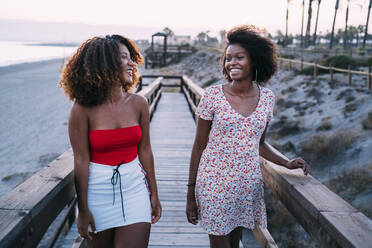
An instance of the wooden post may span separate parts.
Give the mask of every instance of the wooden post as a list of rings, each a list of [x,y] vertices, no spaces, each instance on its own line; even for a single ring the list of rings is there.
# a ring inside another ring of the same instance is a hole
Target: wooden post
[[[332,84],[333,82],[333,67],[331,66],[329,70],[330,70],[330,80]]]
[[[184,84],[184,80],[182,76],[180,79],[180,92],[183,93],[185,93],[183,91],[183,87],[185,83]]]
[[[367,80],[367,84],[368,90],[371,90],[371,67],[369,67],[368,70]]]
[[[143,80],[142,76],[139,77],[138,90],[137,89],[138,92],[142,90],[142,85],[143,87],[142,82],[143,84]]]
[[[303,69],[303,58],[301,58],[301,60],[300,67],[302,71]]]
[[[281,68],[282,60],[280,58],[279,61],[279,71]]]
[[[292,67],[292,62],[293,61],[289,60],[288,65],[288,70],[291,71]]]
[[[351,86],[351,80],[352,76],[351,71],[351,67],[352,66],[348,65],[348,85]]]
[[[313,75],[314,79],[317,75],[317,64],[315,61],[314,66]]]

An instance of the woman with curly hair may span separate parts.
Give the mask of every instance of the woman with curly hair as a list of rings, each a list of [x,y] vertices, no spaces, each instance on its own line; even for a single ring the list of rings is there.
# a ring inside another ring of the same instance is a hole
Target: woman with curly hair
[[[209,235],[210,247],[237,248],[239,244],[243,227],[253,229],[258,226],[266,229],[266,211],[265,207],[263,181],[260,168],[259,156],[290,169],[302,168],[305,174],[309,173],[309,168],[305,161],[300,158],[289,160],[277,153],[265,142],[266,130],[272,118],[275,99],[273,92],[260,84],[268,81],[277,70],[277,58],[276,47],[273,42],[260,34],[259,30],[252,26],[243,25],[234,28],[227,33],[225,48],[221,58],[222,72],[228,83],[210,87],[206,89],[196,111],[198,118],[196,134],[191,156],[186,211],[188,221],[193,224],[199,222]]]
[[[136,65],[142,63],[142,58],[136,44],[129,39],[118,35],[113,35],[103,38],[95,37],[84,42],[68,62],[62,73],[62,78],[59,85],[74,103],[71,110],[69,122],[69,135],[74,157],[74,170],[75,184],[78,200],[78,217],[77,226],[80,235],[87,239],[89,247],[147,247],[150,231],[151,223],[156,223],[161,215],[161,206],[158,196],[149,131],[149,110],[146,98],[130,93],[130,89],[137,83],[138,79]]]

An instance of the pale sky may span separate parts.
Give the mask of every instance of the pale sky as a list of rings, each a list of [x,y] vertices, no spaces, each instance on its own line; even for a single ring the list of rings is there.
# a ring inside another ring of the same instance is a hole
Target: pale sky
[[[285,15],[287,0],[229,0],[225,1],[217,0],[139,0],[132,1],[119,0],[0,0],[0,18],[19,19],[46,22],[62,22],[107,25],[139,26],[144,27],[159,27],[160,31],[165,25],[173,30],[178,34],[177,30],[185,30],[185,28],[198,28],[202,31],[210,30],[216,35],[219,30],[227,29],[240,24],[253,24],[261,28],[266,28],[269,32],[274,33],[279,29],[284,33],[285,29]],[[349,25],[365,24],[369,0],[350,0]],[[336,0],[323,0],[320,9],[318,31],[331,30]],[[302,0],[292,0],[289,9],[289,33],[300,33],[301,23]],[[340,0],[340,7],[337,15],[336,28],[345,28],[346,0]],[[315,20],[318,0],[314,0],[313,7],[313,23]],[[305,14],[304,29],[306,28],[307,18],[307,7],[309,0],[305,0]],[[311,34],[315,28],[313,24]]]

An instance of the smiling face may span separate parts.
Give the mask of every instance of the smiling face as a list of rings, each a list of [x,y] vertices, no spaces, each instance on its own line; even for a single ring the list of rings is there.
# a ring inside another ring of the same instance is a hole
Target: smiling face
[[[132,83],[133,81],[133,74],[134,64],[131,58],[130,53],[127,47],[124,45],[120,43],[119,43],[120,61],[121,59],[122,69],[123,75],[125,82]]]
[[[252,78],[251,65],[251,61],[249,53],[240,45],[238,44],[232,44],[227,47],[226,52],[226,56],[225,63],[224,67],[231,80],[236,81],[251,80]]]

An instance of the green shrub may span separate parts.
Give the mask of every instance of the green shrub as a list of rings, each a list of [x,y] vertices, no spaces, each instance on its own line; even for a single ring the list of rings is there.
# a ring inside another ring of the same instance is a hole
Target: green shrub
[[[321,61],[320,64],[327,66],[330,66],[338,68],[348,69],[349,64],[353,70],[354,69],[358,66],[358,61],[350,56],[342,55],[337,55],[335,56],[329,57]]]
[[[301,70],[299,70],[295,73],[300,74],[309,75],[313,75],[314,71],[314,69],[311,65],[311,67],[305,67]],[[321,74],[325,74],[329,73],[329,70],[321,69],[322,68],[317,68],[317,75]]]
[[[291,54],[280,54],[279,57],[289,59],[295,59],[295,56]]]
[[[359,66],[372,67],[372,57],[367,58],[366,60],[360,61]]]

